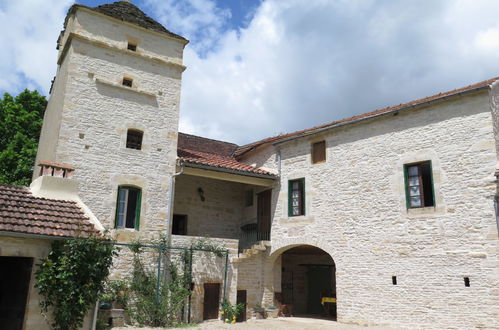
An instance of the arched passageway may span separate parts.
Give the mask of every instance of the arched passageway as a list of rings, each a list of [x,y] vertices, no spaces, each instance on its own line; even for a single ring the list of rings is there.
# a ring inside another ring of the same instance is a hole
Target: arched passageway
[[[276,298],[282,306],[285,314],[296,316],[327,317],[327,318],[336,319],[336,281],[335,275],[336,269],[334,261],[330,255],[321,249],[310,245],[301,245],[289,249],[282,253],[276,262],[274,268],[276,284],[276,288],[280,287],[281,292],[276,294]]]

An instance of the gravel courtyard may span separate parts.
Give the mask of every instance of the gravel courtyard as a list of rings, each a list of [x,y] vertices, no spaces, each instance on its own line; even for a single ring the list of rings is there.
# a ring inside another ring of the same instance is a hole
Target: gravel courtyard
[[[348,329],[357,330],[361,329],[378,330],[394,330],[394,328],[375,326],[369,327],[365,326],[351,325],[339,323],[332,321],[320,319],[293,317],[282,318],[259,320],[248,320],[247,322],[232,324],[225,324],[218,320],[204,322],[194,327],[171,328],[171,329],[182,330],[193,329],[191,330],[218,329],[290,329],[316,330],[323,329]],[[158,330],[163,328],[145,328],[123,327],[113,328],[113,330]]]

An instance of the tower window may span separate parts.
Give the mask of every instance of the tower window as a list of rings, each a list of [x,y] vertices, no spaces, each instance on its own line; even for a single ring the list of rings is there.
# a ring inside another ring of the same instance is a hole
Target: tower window
[[[431,161],[421,162],[422,163],[404,165],[406,192],[406,198],[407,208],[416,208],[433,206],[435,205],[434,198],[434,191],[432,173]]]
[[[118,189],[118,195],[117,202],[116,211],[115,228],[131,228],[139,231],[140,208],[141,204],[141,189],[133,187],[125,186],[120,186]]]
[[[133,81],[131,78],[123,78],[122,84],[123,86],[132,87]]]
[[[464,281],[465,287],[470,287],[470,281],[469,277],[464,277]]]
[[[137,47],[137,45],[133,43],[130,43],[129,41],[127,48],[127,49],[132,51],[136,51]]]
[[[141,150],[142,141],[143,137],[143,132],[138,130],[129,129],[127,132],[127,135],[126,148]]]

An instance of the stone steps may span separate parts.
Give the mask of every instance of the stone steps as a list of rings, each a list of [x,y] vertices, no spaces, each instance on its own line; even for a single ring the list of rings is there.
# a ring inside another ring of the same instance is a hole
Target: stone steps
[[[234,263],[238,263],[242,262],[267,250],[267,248],[271,246],[271,242],[269,241],[259,241],[253,245],[248,249],[246,249],[236,257],[232,258],[232,262]]]

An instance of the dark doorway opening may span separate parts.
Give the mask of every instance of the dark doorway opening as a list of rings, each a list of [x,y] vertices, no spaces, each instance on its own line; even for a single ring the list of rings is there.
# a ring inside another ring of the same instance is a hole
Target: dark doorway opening
[[[283,253],[281,257],[281,290],[282,302],[288,310],[292,310],[293,316],[302,315],[300,316],[323,317],[336,320],[336,281],[335,276],[336,270],[334,261],[328,253],[316,247],[308,245],[302,245],[288,250]]]
[[[271,222],[271,202],[272,190],[267,190],[262,192],[257,195],[257,240],[262,242],[262,240],[266,241],[270,240]]]
[[[23,326],[30,283],[31,274],[33,262],[33,258],[17,257],[0,257],[0,324],[2,328],[15,330],[19,329],[23,329]]]
[[[236,303],[239,304],[244,304],[244,308],[240,314],[237,317],[236,321],[238,322],[242,322],[246,321],[246,317],[247,299],[247,291],[245,290],[237,290],[237,296]]]
[[[220,298],[220,283],[204,283],[204,295],[203,316],[203,320],[214,319],[218,318]]]
[[[187,235],[187,215],[183,215],[175,214],[173,215],[172,228],[172,234],[175,235]]]

